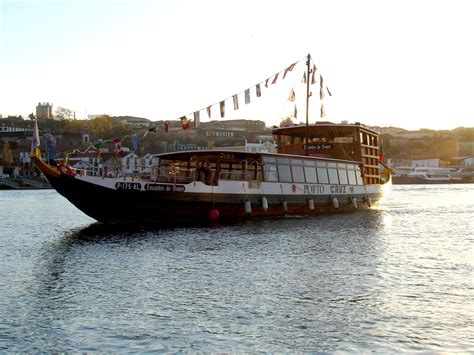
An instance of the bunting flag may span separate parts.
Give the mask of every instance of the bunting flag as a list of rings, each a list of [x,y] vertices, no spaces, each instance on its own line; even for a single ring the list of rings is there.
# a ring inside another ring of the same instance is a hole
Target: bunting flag
[[[103,142],[101,141],[97,142],[99,143],[94,144],[94,147],[99,150],[99,149],[103,147]],[[149,129],[148,131],[150,131]],[[146,136],[146,133],[145,134]]]
[[[293,117],[296,118],[297,118],[297,106],[296,105],[294,106]]]
[[[233,102],[234,110],[238,110],[239,108],[238,97],[237,93],[236,95],[233,95]]]
[[[292,71],[297,63],[297,62],[294,63],[290,65],[290,66],[286,68],[283,75],[283,79],[285,79],[286,76],[289,71]]]
[[[273,82],[272,80],[272,85],[275,84],[276,84],[279,74],[278,72],[274,77]]]
[[[270,78],[267,78],[265,81],[265,87],[268,88],[268,82]]]
[[[245,90],[245,104],[249,104],[250,102],[250,89],[246,89],[248,90]]]
[[[331,95],[332,97],[332,94],[326,85],[326,89],[330,97]]]
[[[212,105],[211,105],[207,107],[207,112],[209,120],[211,117],[211,109]]]
[[[260,84],[257,84],[256,87],[256,95],[257,97],[261,97],[261,89]]]
[[[311,83],[312,85],[317,83],[316,82],[315,74],[317,70],[316,66],[314,65],[313,64],[312,74]]]
[[[122,146],[120,137],[115,137],[117,138],[114,138],[113,142],[115,146],[115,152],[118,156],[122,157],[124,155],[124,151]]]
[[[183,130],[187,130],[190,129],[190,125],[186,116],[183,116],[179,119],[181,120],[182,128]]]
[[[296,101],[295,100],[295,93],[293,89],[292,89],[289,95],[288,100],[292,102]]]
[[[41,153],[40,148],[40,140],[38,127],[37,122],[37,118],[35,118],[34,121],[34,128],[33,132],[31,149],[30,153],[31,155],[35,155],[36,157],[40,157]]]
[[[321,75],[320,76],[320,100],[323,100],[325,96],[323,88],[324,88],[323,79]]]
[[[306,72],[304,72],[302,80],[302,83],[306,84],[307,83]]]
[[[325,109],[323,104],[321,104],[320,115],[321,119],[322,118],[326,116]]]
[[[193,115],[194,117],[194,128],[196,128],[200,126],[200,111],[196,111],[196,113],[195,111]]]
[[[220,112],[221,118],[224,118],[225,114],[225,100],[224,100],[220,102]]]

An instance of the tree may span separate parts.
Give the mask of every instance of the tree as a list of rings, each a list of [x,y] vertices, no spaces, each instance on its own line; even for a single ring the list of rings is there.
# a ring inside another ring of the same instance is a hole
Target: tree
[[[32,113],[31,112],[28,116],[29,119],[33,121],[35,119],[35,115]]]
[[[4,142],[3,147],[2,157],[2,161],[5,166],[11,166],[13,162],[13,158],[12,153],[10,148],[10,144],[8,142]]]
[[[283,127],[288,126],[293,124],[293,121],[291,117],[287,117],[283,119],[280,123],[280,127]]]
[[[55,119],[60,120],[69,120],[74,118],[74,113],[72,110],[62,107],[58,107],[55,112],[54,117]]]

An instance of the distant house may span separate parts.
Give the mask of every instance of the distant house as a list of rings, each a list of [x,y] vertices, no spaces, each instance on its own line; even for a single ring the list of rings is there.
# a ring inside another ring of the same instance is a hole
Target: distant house
[[[136,154],[132,152],[127,154],[123,157],[113,156],[104,162],[104,170],[105,174],[113,174],[118,173],[131,174],[135,174],[140,172],[140,160]]]

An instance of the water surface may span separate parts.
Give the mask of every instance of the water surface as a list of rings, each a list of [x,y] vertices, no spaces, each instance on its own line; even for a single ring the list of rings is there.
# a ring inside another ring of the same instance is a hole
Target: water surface
[[[2,218],[0,237],[0,351],[280,351],[364,351],[393,352],[397,351],[472,352],[474,348],[472,337],[474,273],[473,246],[474,185],[402,186],[395,186],[379,208],[366,212],[304,218],[287,218],[222,226],[179,227],[160,229],[112,228],[96,224],[52,190],[30,191],[0,191],[0,211]]]

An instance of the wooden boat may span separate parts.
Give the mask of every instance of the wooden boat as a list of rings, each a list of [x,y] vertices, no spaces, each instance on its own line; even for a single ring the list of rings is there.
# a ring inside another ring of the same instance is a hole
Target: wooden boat
[[[380,167],[377,132],[359,123],[354,124],[322,122],[309,125],[307,113],[306,124],[274,129],[273,133],[278,144],[278,153],[257,153],[223,150],[205,150],[177,152],[154,155],[152,172],[146,176],[101,175],[63,165],[52,166],[44,162],[36,154],[32,156],[33,161],[57,191],[87,215],[103,223],[145,223],[162,224],[191,221],[233,221],[241,219],[263,218],[293,215],[311,215],[367,209],[379,202],[384,190],[391,183],[390,171]],[[308,78],[310,68],[308,55]]]

